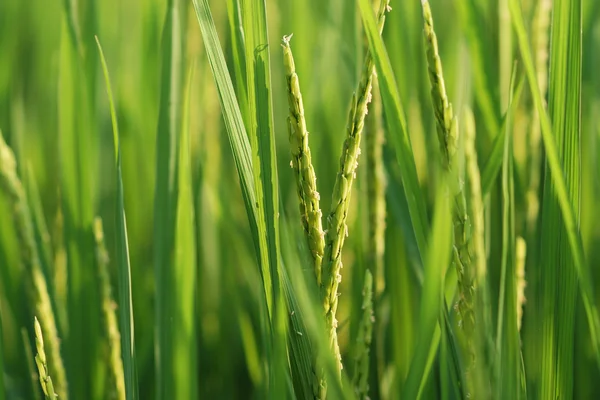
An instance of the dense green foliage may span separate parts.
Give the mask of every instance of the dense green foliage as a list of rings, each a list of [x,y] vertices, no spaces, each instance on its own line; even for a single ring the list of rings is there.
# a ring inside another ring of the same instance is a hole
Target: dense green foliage
[[[399,399],[566,399],[600,398],[600,275],[600,213],[600,74],[600,2],[596,0],[112,0],[0,1],[0,399],[66,399]]]

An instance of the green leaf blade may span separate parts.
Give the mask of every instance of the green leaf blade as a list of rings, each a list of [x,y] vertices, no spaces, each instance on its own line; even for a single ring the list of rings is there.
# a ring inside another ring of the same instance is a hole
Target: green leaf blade
[[[116,203],[116,217],[117,257],[119,306],[119,323],[121,331],[121,344],[125,382],[126,400],[137,400],[138,396],[137,370],[136,361],[132,292],[131,271],[124,200],[124,194],[121,167],[121,155],[119,141],[119,131],[107,64],[98,37],[96,40],[102,64],[109,103],[114,138],[117,142],[115,147],[117,180]]]

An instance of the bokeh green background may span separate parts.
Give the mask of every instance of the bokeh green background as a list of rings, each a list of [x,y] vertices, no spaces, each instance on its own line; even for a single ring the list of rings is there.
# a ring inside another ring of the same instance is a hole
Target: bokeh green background
[[[52,255],[46,271],[58,314],[61,343],[74,398],[104,398],[106,379],[100,330],[99,290],[93,256],[92,217],[103,218],[113,287],[118,287],[115,260],[115,171],[110,117],[104,81],[94,35],[101,41],[111,75],[121,136],[123,179],[128,227],[140,399],[152,398],[155,389],[153,227],[157,148],[156,141],[160,99],[161,37],[168,2],[155,0],[0,1],[0,130],[15,152],[21,177],[37,182]],[[185,69],[194,64],[194,79],[191,85],[190,124],[197,263],[197,386],[201,398],[251,398],[264,377],[254,369],[262,347],[258,338],[262,287],[235,167],[222,120],[218,97],[191,2],[182,1],[181,12]],[[294,33],[292,43],[302,90],[323,211],[328,210],[343,139],[351,95],[359,78],[365,47],[361,20],[356,2],[349,0],[267,0],[272,76],[272,93],[282,214],[299,235],[300,226],[287,137],[287,101],[280,40],[283,35]],[[470,24],[457,1],[431,0],[447,86],[456,111],[467,105],[474,107],[482,139],[477,139],[481,165],[497,132],[487,132],[476,100],[478,91],[488,92],[498,125],[505,110],[508,81],[500,50],[500,39],[511,34],[501,22],[504,3],[499,0],[473,0],[483,14],[477,25]],[[426,192],[430,211],[435,199],[437,143],[427,75],[420,1],[393,1],[384,36],[406,115],[421,184]],[[582,182],[581,233],[593,276],[600,264],[600,178],[600,126],[597,119],[600,112],[600,1],[583,0]],[[19,261],[19,247],[6,198],[0,194],[0,311],[2,317],[5,385],[9,399],[34,397],[21,330],[25,326],[31,339],[33,318],[24,293],[25,275]],[[402,303],[391,308],[400,322],[397,351],[406,350],[406,365],[395,365],[397,373],[408,366],[410,349],[415,341],[419,291],[410,266],[415,258],[403,224],[405,205],[394,200],[401,191],[393,169],[389,174],[386,265],[397,267],[387,295]],[[360,308],[365,237],[365,178],[359,173],[350,213],[340,311],[340,343],[344,354],[350,354],[358,317],[351,312]],[[527,142],[532,105],[526,90],[515,117],[517,234],[526,236]],[[575,392],[578,399],[600,396],[599,374],[592,357],[585,318],[579,303],[575,344]],[[65,4],[74,5],[81,42],[82,61],[72,90],[61,79],[61,43],[68,37]],[[234,65],[226,1],[209,1],[231,72]],[[69,296],[70,263],[80,262],[76,305]],[[483,59],[488,87],[478,86],[476,58]],[[526,18],[531,27],[537,0],[522,0]],[[61,143],[61,134],[73,120],[76,143]],[[498,278],[497,245],[492,242],[490,275]],[[78,215],[65,215],[64,206],[72,201],[77,204]],[[77,243],[79,255],[68,258],[70,242]],[[537,338],[524,335],[523,348]],[[518,59],[515,41],[509,51]],[[526,264],[532,270],[543,266]]]

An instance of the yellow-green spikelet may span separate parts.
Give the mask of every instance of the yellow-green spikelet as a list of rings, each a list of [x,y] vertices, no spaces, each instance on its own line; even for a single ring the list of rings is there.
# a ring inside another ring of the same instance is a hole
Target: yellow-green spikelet
[[[457,124],[453,114],[452,106],[449,101],[446,92],[443,74],[442,64],[439,55],[437,39],[434,29],[431,9],[428,1],[424,0],[422,3],[428,67],[428,73],[431,86],[431,96],[437,124],[436,127],[442,155],[442,164],[445,169],[450,169],[457,147]]]
[[[319,286],[321,282],[321,268],[325,245],[322,224],[322,214],[319,203],[320,196],[317,190],[316,177],[311,158],[302,97],[298,76],[295,71],[295,65],[293,56],[290,46],[291,35],[283,38],[282,45],[284,52],[284,62],[286,77],[289,108],[290,114],[288,118],[289,139],[292,158],[291,165],[294,170],[296,180],[298,196],[300,201],[300,211],[303,227],[307,237],[308,245],[313,259],[315,275]]]
[[[361,138],[369,103],[371,100],[372,82],[375,69],[371,55],[367,54],[358,89],[352,100],[347,127],[347,134],[340,159],[340,166],[337,174],[332,196],[331,209],[327,219],[327,229],[325,237],[325,250],[323,262],[321,291],[327,328],[329,332],[330,345],[341,372],[342,364],[337,338],[337,323],[336,316],[338,301],[338,289],[341,278],[342,261],[341,256],[344,241],[348,233],[346,222],[350,201],[352,186],[356,173],[360,151]],[[389,0],[382,0],[378,14],[379,31],[382,31],[385,20],[385,13],[390,10]]]
[[[44,345],[42,330],[37,318],[35,316],[34,321],[35,340],[37,352],[35,359],[38,370],[40,384],[44,393],[45,399],[55,399],[57,396],[55,392],[52,380],[49,374]]]
[[[443,74],[442,64],[439,54],[437,40],[433,24],[433,18],[428,0],[423,0],[422,5],[429,77],[431,86],[431,95],[436,121],[436,125],[442,158],[442,165],[448,176],[448,182],[453,199],[454,251],[453,261],[457,271],[459,290],[459,297],[458,308],[463,326],[468,333],[472,332],[474,325],[473,297],[474,293],[474,278],[471,263],[470,246],[471,239],[470,222],[467,211],[466,202],[456,160],[458,137],[458,125],[446,92]]]
[[[13,153],[6,143],[0,131],[0,188],[8,197],[12,208],[15,227],[20,246],[21,258],[30,279],[27,292],[36,314],[42,322],[43,332],[47,342],[45,348],[48,353],[48,362],[47,366],[54,379],[52,391],[56,390],[59,397],[64,400],[68,399],[68,387],[65,369],[62,361],[56,321],[53,310],[46,281],[40,265],[40,261],[34,236],[32,218],[25,191],[16,171],[17,164]]]

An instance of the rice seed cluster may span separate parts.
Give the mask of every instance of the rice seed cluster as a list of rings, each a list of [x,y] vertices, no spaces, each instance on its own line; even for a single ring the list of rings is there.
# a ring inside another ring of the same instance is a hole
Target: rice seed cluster
[[[6,194],[12,208],[17,237],[19,241],[22,261],[30,280],[28,294],[34,307],[34,312],[42,320],[43,331],[46,338],[49,362],[48,367],[54,377],[54,387],[60,399],[68,399],[66,374],[60,353],[58,335],[56,322],[50,299],[46,281],[42,271],[33,229],[32,217],[24,189],[16,170],[17,164],[13,153],[6,143],[0,132],[0,187]]]
[[[332,343],[337,342],[337,323],[336,316],[338,301],[338,288],[341,281],[341,270],[342,266],[341,253],[345,238],[348,234],[346,220],[349,207],[352,187],[356,174],[360,152],[360,146],[365,119],[372,96],[372,82],[375,68],[371,55],[367,54],[357,92],[353,97],[352,104],[348,120],[347,135],[340,160],[340,168],[337,175],[332,196],[331,209],[327,222],[327,228],[325,240],[326,244],[325,250],[321,291],[326,321]],[[385,20],[385,13],[390,10],[388,1],[382,1],[378,14],[379,30],[382,31]]]
[[[289,109],[288,124],[289,139],[292,158],[291,165],[294,171],[299,202],[301,219],[310,252],[313,260],[315,277],[319,287],[321,283],[321,268],[325,244],[321,218],[322,214],[319,203],[320,198],[316,184],[316,175],[312,163],[303,105],[298,76],[295,71],[295,65],[292,51],[290,45],[290,41],[293,35],[283,36],[282,45],[284,52],[284,62],[286,77]],[[326,385],[323,367],[313,364],[314,379],[313,384],[313,394],[316,399],[325,399]]]
[[[346,222],[360,151],[361,140],[369,104],[372,98],[372,85],[375,69],[371,55],[367,53],[358,88],[352,98],[348,120],[346,134],[332,196],[331,209],[327,218],[327,230],[323,233],[315,173],[312,165],[305,118],[299,83],[290,46],[291,35],[283,37],[284,60],[290,113],[288,118],[289,136],[292,159],[291,165],[295,172],[302,222],[314,263],[315,273],[321,294],[330,347],[338,364],[340,374],[343,367],[337,337],[337,323],[336,316],[338,301],[338,288],[341,281],[342,249],[348,233]],[[378,12],[378,21],[380,32],[383,28],[386,12],[390,11],[389,0],[382,0]]]
[[[35,316],[34,321],[35,338],[37,354],[35,357],[35,361],[38,369],[40,383],[46,400],[54,399],[58,397],[55,392],[52,380],[49,374],[44,345],[42,330],[37,318]]]
[[[433,19],[429,2],[425,0],[422,4],[424,24],[424,30],[427,52],[428,69],[431,87],[431,96],[435,115],[438,136],[442,157],[442,166],[447,174],[449,187],[454,200],[453,211],[454,239],[453,262],[457,271],[459,291],[459,300],[457,306],[461,318],[461,322],[468,336],[473,330],[475,322],[473,305],[474,287],[474,279],[471,264],[470,248],[471,244],[471,229],[467,211],[466,201],[456,159],[458,139],[458,124],[447,96],[444,81],[442,65],[438,50],[437,38],[434,30]]]
[[[321,266],[325,247],[324,234],[322,226],[322,214],[319,203],[320,196],[317,190],[316,175],[312,163],[302,97],[298,77],[296,73],[293,55],[289,45],[292,35],[283,37],[282,45],[284,52],[284,63],[286,76],[289,110],[288,122],[289,138],[292,159],[291,164],[295,174],[301,219],[308,241],[308,245],[313,259],[315,275],[319,286],[321,283]]]

